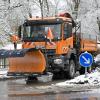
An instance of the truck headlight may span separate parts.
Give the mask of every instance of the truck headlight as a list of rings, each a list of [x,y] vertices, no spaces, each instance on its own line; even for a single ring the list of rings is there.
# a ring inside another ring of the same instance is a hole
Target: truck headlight
[[[62,64],[63,60],[62,62],[62,59],[55,59],[54,62],[56,64]]]

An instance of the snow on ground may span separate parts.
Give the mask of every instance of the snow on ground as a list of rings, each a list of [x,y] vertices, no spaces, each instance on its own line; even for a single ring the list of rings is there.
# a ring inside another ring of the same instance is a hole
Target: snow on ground
[[[91,85],[96,84],[100,84],[100,70],[98,67],[97,69],[90,73],[87,73],[87,75],[81,75],[77,77],[73,78],[75,79],[68,80],[64,82],[57,83],[56,86],[65,86],[77,84],[90,84]]]

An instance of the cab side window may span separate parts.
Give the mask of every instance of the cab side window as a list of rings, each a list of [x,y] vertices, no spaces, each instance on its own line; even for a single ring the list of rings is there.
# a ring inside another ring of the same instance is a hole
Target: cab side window
[[[65,23],[64,26],[64,39],[71,37],[72,31],[72,24],[70,23]]]

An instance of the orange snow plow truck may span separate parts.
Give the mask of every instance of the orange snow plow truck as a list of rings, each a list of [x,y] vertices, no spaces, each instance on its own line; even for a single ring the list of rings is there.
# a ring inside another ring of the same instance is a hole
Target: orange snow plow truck
[[[83,52],[87,51],[93,54],[97,51],[97,42],[95,34],[94,36],[90,34],[85,33],[81,33],[80,29],[80,25],[79,25],[75,23],[70,15],[71,14],[65,13],[65,14],[61,14],[61,15],[56,17],[36,18],[30,18],[23,23],[23,25],[19,26],[19,31],[17,35],[20,40],[21,40],[22,44],[22,49],[8,50],[0,50],[0,58],[8,58],[9,62],[9,67],[8,74],[9,76],[22,75],[28,76],[41,75],[46,73],[49,72],[53,73],[53,75],[59,74],[60,77],[61,75],[61,73],[66,76],[70,78],[73,78],[77,70],[78,71],[81,73],[83,73],[83,69],[79,64],[79,55]],[[15,45],[17,39],[15,39]]]

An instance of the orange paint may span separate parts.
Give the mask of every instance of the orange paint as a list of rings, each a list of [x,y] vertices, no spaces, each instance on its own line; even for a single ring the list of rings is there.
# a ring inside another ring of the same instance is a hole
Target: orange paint
[[[94,51],[92,52],[97,51],[97,45],[96,41],[87,39],[82,39],[81,42],[81,46],[80,50],[83,51],[89,51],[91,52]]]
[[[13,72],[20,73],[21,72],[22,73],[27,72],[34,73],[38,72],[36,73],[42,73],[45,69],[46,65],[46,61],[44,55],[40,52],[42,51],[37,50],[39,51],[35,51],[29,52],[23,57],[19,57],[9,58],[9,62],[10,66],[9,68],[9,72]]]
[[[61,40],[57,42],[56,54],[67,54],[70,49],[73,48],[73,36],[64,40]]]

